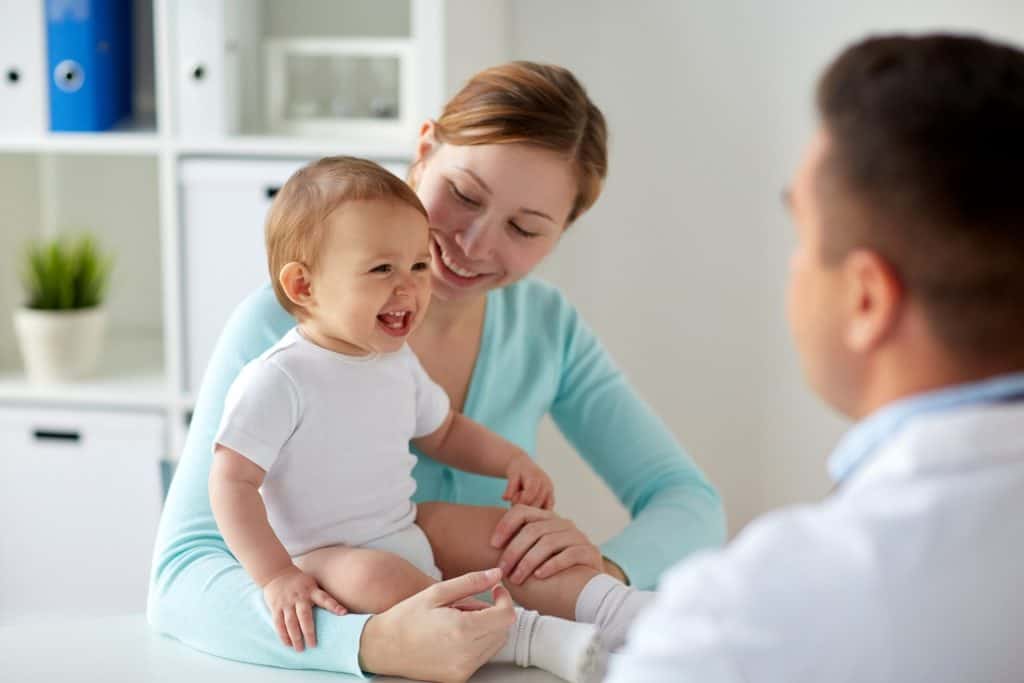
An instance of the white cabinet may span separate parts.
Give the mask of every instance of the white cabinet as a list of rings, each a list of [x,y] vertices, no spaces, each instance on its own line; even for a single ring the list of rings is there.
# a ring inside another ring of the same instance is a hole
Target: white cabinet
[[[0,408],[0,520],[4,521],[0,542],[0,614],[47,612],[113,614],[144,610],[150,561],[161,502],[159,463],[164,447],[164,421],[160,415],[127,412],[42,410],[25,408]]]

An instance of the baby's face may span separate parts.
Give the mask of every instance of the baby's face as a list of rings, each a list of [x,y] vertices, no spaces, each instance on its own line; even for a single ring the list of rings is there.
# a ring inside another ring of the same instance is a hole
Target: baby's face
[[[350,201],[331,214],[318,266],[312,275],[311,290],[314,302],[307,310],[308,318],[302,323],[309,326],[335,350],[348,354],[386,353],[398,350],[422,319],[429,303],[431,291],[430,272],[429,232],[426,218],[413,208],[398,200]]]

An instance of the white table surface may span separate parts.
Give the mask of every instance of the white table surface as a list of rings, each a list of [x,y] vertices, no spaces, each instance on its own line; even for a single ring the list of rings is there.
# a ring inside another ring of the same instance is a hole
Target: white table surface
[[[52,615],[0,616],[0,681],[7,683],[36,683],[60,681],[193,683],[316,683],[324,681],[357,681],[356,677],[327,672],[286,670],[233,662],[196,651],[174,640],[152,632],[142,614],[98,617]],[[558,683],[560,679],[536,669],[522,669],[509,665],[486,665],[470,680],[474,683]],[[377,682],[396,682],[407,680],[389,677],[376,677]]]

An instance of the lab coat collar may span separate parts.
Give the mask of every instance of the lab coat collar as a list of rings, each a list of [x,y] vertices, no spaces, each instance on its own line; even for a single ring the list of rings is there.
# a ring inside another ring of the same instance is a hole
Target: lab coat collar
[[[1019,401],[1024,401],[1024,372],[996,376],[986,380],[958,385],[901,399],[881,409],[851,428],[841,440],[829,459],[828,466],[830,475],[837,485],[849,479],[853,473],[870,461],[884,443],[890,440],[910,423],[922,417],[969,406]]]

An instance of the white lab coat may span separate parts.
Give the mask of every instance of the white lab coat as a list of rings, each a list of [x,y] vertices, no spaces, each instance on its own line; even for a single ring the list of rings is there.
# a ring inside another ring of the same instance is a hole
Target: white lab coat
[[[663,577],[656,601],[636,620],[624,651],[612,658],[609,683],[657,683],[664,681],[771,683],[893,682],[898,683],[1022,683],[1024,674],[1024,402],[968,406],[913,419],[882,445],[836,493],[820,504],[788,508],[755,521],[725,550],[699,555],[676,566]]]

